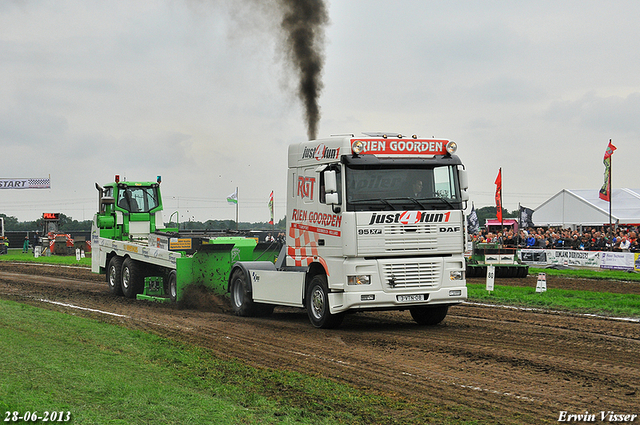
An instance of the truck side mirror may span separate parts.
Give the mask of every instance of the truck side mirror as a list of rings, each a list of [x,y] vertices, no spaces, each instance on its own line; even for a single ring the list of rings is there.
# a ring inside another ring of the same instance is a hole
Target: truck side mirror
[[[335,170],[328,170],[324,172],[325,191],[327,195],[332,193],[336,193],[337,191],[337,183],[336,174]],[[331,203],[329,202],[327,201],[327,203]]]
[[[458,170],[458,174],[460,185],[460,187],[462,191],[466,191],[468,189],[469,185],[468,179],[468,175],[466,170]]]
[[[336,205],[339,204],[339,199],[337,191],[332,193],[327,193],[326,196],[326,204],[332,205]]]
[[[335,170],[325,170],[324,175],[325,203],[332,206],[332,210],[336,213],[340,213],[339,195],[337,191],[337,175]]]

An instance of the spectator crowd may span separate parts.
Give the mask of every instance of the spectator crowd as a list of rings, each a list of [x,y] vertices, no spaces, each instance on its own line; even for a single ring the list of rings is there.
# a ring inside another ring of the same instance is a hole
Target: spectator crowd
[[[564,249],[594,251],[640,252],[640,243],[637,236],[639,232],[638,228],[633,226],[615,228],[610,238],[608,227],[585,227],[579,230],[556,228],[527,228],[515,233],[513,229],[505,228],[504,232],[500,231],[492,231],[488,229],[481,229],[479,233],[471,236],[473,241],[483,243],[499,243],[507,247],[516,247],[524,249]]]

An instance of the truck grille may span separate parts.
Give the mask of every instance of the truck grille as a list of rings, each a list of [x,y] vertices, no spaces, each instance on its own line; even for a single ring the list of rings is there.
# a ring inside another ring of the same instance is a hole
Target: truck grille
[[[394,289],[413,288],[432,288],[438,286],[442,272],[440,264],[436,263],[388,263],[382,265],[382,279],[388,286]]]
[[[385,226],[384,231],[386,236],[385,241],[385,252],[417,251],[422,252],[434,251],[438,248],[437,239],[437,227],[434,225],[423,224],[415,225],[400,225],[394,224]]]

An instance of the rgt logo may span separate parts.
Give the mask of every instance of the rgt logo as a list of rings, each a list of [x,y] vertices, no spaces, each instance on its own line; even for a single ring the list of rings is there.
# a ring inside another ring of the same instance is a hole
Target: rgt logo
[[[314,187],[315,183],[315,178],[309,177],[299,176],[298,179],[297,191],[297,195],[303,198],[307,197],[313,200]]]

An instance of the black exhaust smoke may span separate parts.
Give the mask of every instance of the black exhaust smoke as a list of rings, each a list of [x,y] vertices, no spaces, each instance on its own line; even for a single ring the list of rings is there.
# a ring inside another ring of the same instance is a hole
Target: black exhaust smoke
[[[324,0],[187,0],[192,5],[204,1],[219,5],[223,5],[229,10],[232,21],[236,24],[233,35],[245,34],[253,28],[263,28],[279,37],[278,48],[283,57],[284,66],[296,79],[294,93],[302,103],[309,141],[315,139],[320,118],[319,97],[323,87],[322,76],[324,61],[324,31],[329,22],[328,12]]]
[[[283,47],[292,69],[298,77],[297,94],[304,107],[308,139],[312,140],[316,138],[320,114],[318,101],[323,85],[321,80],[324,61],[324,29],[330,20],[323,0],[277,0],[281,6],[283,15],[281,25],[284,34],[284,43]]]

